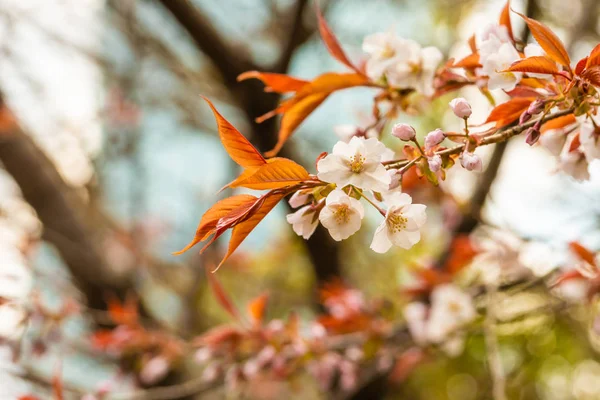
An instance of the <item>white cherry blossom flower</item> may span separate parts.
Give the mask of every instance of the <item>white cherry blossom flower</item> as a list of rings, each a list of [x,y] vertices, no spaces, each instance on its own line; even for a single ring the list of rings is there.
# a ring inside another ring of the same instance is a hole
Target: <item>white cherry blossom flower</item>
[[[546,148],[549,152],[555,156],[559,156],[561,152],[564,147],[567,140],[567,134],[565,129],[549,129],[541,134],[539,141],[542,146]]]
[[[385,200],[388,206],[388,209],[384,220],[377,229],[370,247],[376,252],[381,253],[385,253],[394,245],[408,249],[420,241],[420,228],[426,223],[425,205],[417,204],[411,204],[412,199],[408,194],[395,192],[388,195]]]
[[[503,43],[497,50],[496,52],[489,55],[482,63],[482,72],[489,77],[488,86],[489,89],[501,89],[508,91],[513,90],[521,79],[523,74],[519,72],[501,72],[510,67],[513,62],[520,59],[520,55],[511,43]]]
[[[452,284],[444,284],[436,287],[431,294],[431,309],[427,326],[427,335],[430,341],[438,343],[455,334],[457,329],[475,319],[476,313],[471,296]]]
[[[378,33],[367,36],[363,43],[363,50],[370,55],[366,65],[366,73],[373,81],[380,81],[385,78],[391,86],[399,88],[413,88],[427,96],[434,94],[433,81],[436,69],[443,57],[441,52],[436,47],[429,47],[423,48],[415,41],[398,37],[389,31],[388,33]]]
[[[340,189],[335,189],[326,197],[326,204],[319,216],[319,220],[328,230],[334,240],[339,241],[346,239],[359,230],[361,225],[361,221],[364,216],[364,209],[361,203],[357,200],[349,196]]]
[[[388,189],[391,179],[381,161],[386,154],[388,149],[380,142],[375,138],[367,139],[353,137],[349,143],[339,142],[334,146],[332,153],[320,160],[317,165],[318,177],[322,181],[334,183],[340,188],[349,185],[353,185],[362,189],[382,192]]]
[[[292,195],[288,201],[289,205],[294,208],[297,208],[305,204],[309,201],[310,196],[308,193],[304,193],[301,191],[297,191]]]
[[[569,145],[566,145],[562,153],[559,157],[559,169],[579,181],[589,180],[590,176],[588,169],[588,163],[583,153],[577,149],[572,151],[568,150]]]
[[[295,212],[287,215],[286,220],[291,224],[293,229],[295,233],[305,239],[309,239],[314,232],[318,224],[318,219],[314,209],[310,204],[299,209]]]

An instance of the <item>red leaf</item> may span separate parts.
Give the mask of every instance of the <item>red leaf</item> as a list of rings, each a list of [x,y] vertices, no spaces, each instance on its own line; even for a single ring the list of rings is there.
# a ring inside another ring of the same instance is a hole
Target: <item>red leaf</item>
[[[543,24],[520,13],[515,12],[524,19],[530,29],[531,33],[538,43],[550,58],[564,66],[570,71],[571,70],[570,63],[570,59],[567,51],[564,45],[555,33],[551,31],[548,27]]]
[[[585,69],[581,75],[581,77],[591,83],[592,85],[600,87],[600,66],[594,66],[587,69]]]
[[[220,268],[222,265],[237,248],[242,242],[258,224],[277,204],[281,199],[289,193],[289,192],[281,190],[273,190],[264,195],[255,202],[252,206],[243,216],[243,217],[236,220],[231,225],[227,224],[227,226],[233,226],[232,234],[227,252],[216,269]]]
[[[279,93],[296,92],[309,82],[307,81],[295,78],[284,74],[260,72],[258,71],[249,71],[239,75],[237,78],[238,82],[252,78],[260,79],[265,85],[264,92],[274,92]]]
[[[299,183],[305,180],[309,177],[309,173],[301,166],[291,160],[284,158],[272,158],[263,166],[251,169],[247,169],[243,175],[227,186],[232,187],[244,187],[257,190],[264,190],[281,188]],[[251,173],[246,174],[247,170]]]
[[[136,325],[138,322],[138,309],[136,297],[132,295],[127,295],[125,301],[121,302],[115,295],[109,295],[107,303],[108,305],[108,312],[111,319],[114,322],[118,325]]]
[[[196,231],[195,237],[188,245],[178,252],[173,253],[175,256],[183,253],[198,243],[205,240],[216,231],[217,225],[221,219],[240,207],[249,206],[254,203],[257,197],[245,194],[244,194],[242,195],[237,195],[221,200],[212,206],[202,217]]]
[[[576,254],[577,256],[591,265],[595,266],[596,264],[595,258],[595,254],[591,251],[577,242],[571,242],[570,241],[569,246],[572,252]]]
[[[62,381],[60,363],[59,366],[56,371],[52,380],[53,395],[53,400],[64,400],[63,382]]]
[[[480,57],[478,53],[472,53],[459,61],[455,63],[450,67],[455,68],[462,68],[471,69],[481,67],[480,61]]]
[[[575,73],[576,75],[580,75],[586,67],[588,60],[588,56],[587,56],[578,61],[577,65],[576,63]]]
[[[501,12],[499,20],[499,24],[505,26],[512,41],[514,42],[514,39],[510,17],[510,0],[508,0]]]
[[[203,96],[202,97],[210,106],[217,121],[219,134],[222,143],[225,149],[232,159],[240,166],[245,167],[259,166],[265,164],[266,161],[254,146],[230,123],[218,112],[212,102],[207,98]]]
[[[594,49],[589,53],[591,54],[587,57],[587,61],[585,67],[586,69],[595,66],[600,66],[600,44],[599,44],[594,47]]]
[[[517,97],[499,105],[492,110],[485,123],[496,122],[496,127],[499,128],[517,120],[524,111],[526,111],[531,103],[536,98],[524,97]]]
[[[272,157],[276,156],[286,142],[300,124],[329,96],[329,93],[317,93],[307,96],[296,103],[288,110],[285,113],[281,120],[280,129],[278,135],[278,141],[273,149],[265,153],[268,157]]]
[[[350,68],[360,73],[356,66],[349,60],[334,34],[331,30],[323,16],[319,7],[317,7],[317,15],[319,27],[319,31],[322,39],[327,49],[332,56],[340,62]]]
[[[217,300],[222,307],[236,320],[240,320],[239,312],[217,278],[216,274],[208,272],[208,269],[206,269],[207,273],[207,278],[211,289]]]
[[[552,74],[556,74],[559,72],[556,63],[552,60],[547,57],[543,56],[534,56],[518,60],[513,62],[511,66],[504,71],[519,72],[531,73]]]

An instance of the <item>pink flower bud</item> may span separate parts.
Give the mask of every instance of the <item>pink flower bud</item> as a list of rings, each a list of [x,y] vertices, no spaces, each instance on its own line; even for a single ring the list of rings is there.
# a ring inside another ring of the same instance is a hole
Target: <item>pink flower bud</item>
[[[430,170],[434,172],[438,172],[441,168],[442,164],[442,159],[440,155],[436,153],[433,157],[429,158],[428,159],[428,163]]]
[[[463,152],[460,156],[460,162],[462,167],[470,171],[482,172],[482,162],[481,158],[473,153],[467,152]]]
[[[457,117],[465,119],[470,117],[472,113],[471,107],[467,100],[463,98],[456,98],[450,101],[449,105],[452,110]]]
[[[540,137],[540,131],[535,126],[530,128],[526,131],[526,143],[530,145],[531,146],[535,144],[538,140]]]
[[[428,133],[425,138],[424,142],[425,146],[425,150],[430,150],[434,147],[441,143],[445,138],[445,133],[439,128],[435,130]]]
[[[411,126],[407,124],[402,123],[398,123],[393,126],[392,131],[392,135],[393,135],[401,140],[405,141],[409,141],[414,139],[416,135],[415,129]]]
[[[537,99],[531,103],[527,111],[528,114],[534,115],[538,114],[543,111],[545,107],[545,103],[542,99]]]
[[[525,123],[531,119],[533,115],[528,112],[530,111],[526,111],[522,113],[519,119],[519,124],[521,125]]]
[[[309,194],[302,193],[301,191],[297,191],[292,195],[288,201],[288,202],[292,208],[297,208],[307,203],[309,199]]]

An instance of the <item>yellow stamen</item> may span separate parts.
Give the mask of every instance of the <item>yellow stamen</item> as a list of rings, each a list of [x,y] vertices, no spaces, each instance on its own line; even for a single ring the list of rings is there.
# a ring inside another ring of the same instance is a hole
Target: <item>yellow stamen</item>
[[[357,154],[351,157],[350,158],[349,166],[352,172],[355,173],[359,173],[363,171],[364,169],[364,163],[367,159],[359,153],[357,153]]]
[[[393,214],[389,215],[387,219],[387,223],[389,230],[390,230],[395,233],[399,232],[405,229],[408,221],[401,213],[396,213],[398,214]]]

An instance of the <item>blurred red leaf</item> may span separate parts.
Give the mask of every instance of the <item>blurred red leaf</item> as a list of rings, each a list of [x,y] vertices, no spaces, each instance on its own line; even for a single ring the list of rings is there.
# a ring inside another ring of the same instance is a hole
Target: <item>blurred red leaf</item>
[[[220,282],[214,273],[209,272],[207,267],[207,277],[211,290],[215,296],[220,305],[236,320],[240,320],[240,315],[238,310],[233,303],[231,299],[222,286]]]
[[[593,48],[588,57],[586,57],[586,62],[585,67],[586,69],[592,67],[596,66],[600,66],[600,43]]]
[[[510,0],[508,0],[506,4],[502,10],[499,19],[499,24],[505,26],[512,41],[514,42],[514,39],[510,17]]]
[[[331,30],[323,16],[319,7],[317,5],[317,15],[320,35],[327,49],[332,56],[337,60],[346,66],[360,73],[356,66],[349,60],[342,48],[337,39]]]
[[[247,307],[249,316],[251,317],[254,326],[260,326],[263,322],[267,305],[270,296],[266,293],[257,297],[250,302]]]
[[[595,257],[595,253],[594,253],[582,245],[574,241],[569,243],[569,247],[573,253],[577,255],[581,259],[594,266],[596,265]]]

